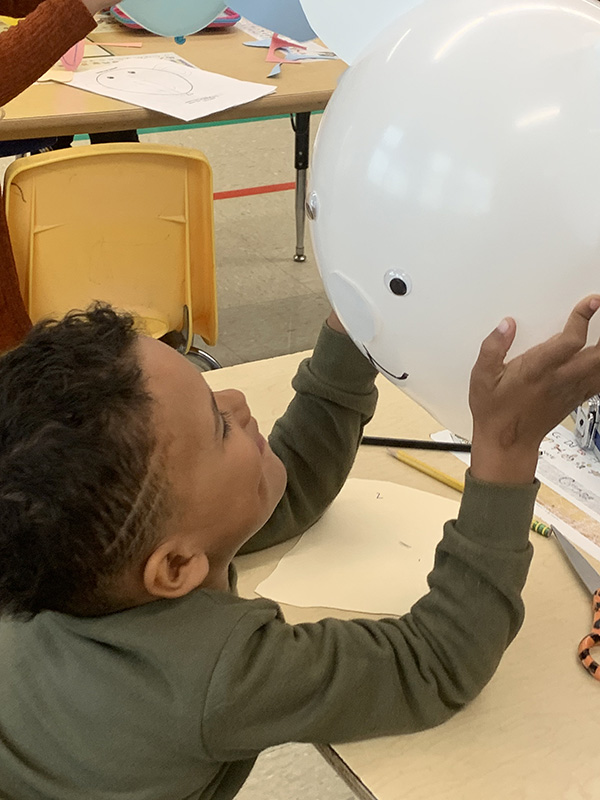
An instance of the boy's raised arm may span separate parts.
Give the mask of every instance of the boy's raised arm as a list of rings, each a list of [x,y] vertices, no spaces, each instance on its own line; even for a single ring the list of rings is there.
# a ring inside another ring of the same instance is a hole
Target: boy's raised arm
[[[263,748],[286,741],[337,742],[417,731],[443,722],[478,694],[494,673],[502,655],[518,631],[523,618],[522,592],[531,556],[528,534],[538,485],[534,477],[540,442],[577,405],[600,391],[600,343],[586,347],[589,320],[600,306],[600,296],[591,296],[577,304],[562,332],[511,361],[505,360],[517,330],[513,319],[506,319],[485,339],[471,376],[470,402],[474,420],[472,459],[457,520],[446,523],[429,581],[430,591],[401,619],[340,621],[330,618],[314,624],[286,625],[275,604],[262,599],[249,604],[226,640],[205,697],[202,735],[204,746],[214,759],[227,760],[254,755]]]
[[[253,552],[293,537],[303,532],[321,516],[342,488],[354,461],[364,426],[372,417],[378,399],[374,382],[377,372],[342,330],[336,317],[332,315],[322,329],[311,357],[302,362],[292,383],[296,394],[285,413],[275,424],[269,438],[270,446],[287,467],[288,481],[285,493],[268,522],[242,548],[241,553]]]
[[[413,732],[440,724],[474,698],[491,678],[504,651],[518,631],[524,615],[520,596],[532,554],[527,535],[538,485],[504,487],[481,483],[467,476],[464,498],[458,520],[447,522],[429,581],[431,591],[414,605],[412,612],[399,619],[341,621],[333,618],[310,624],[287,625],[273,603],[265,600],[255,601],[230,635],[214,672],[204,707],[203,744],[212,757],[221,761],[249,757],[266,747],[290,741],[328,743]]]

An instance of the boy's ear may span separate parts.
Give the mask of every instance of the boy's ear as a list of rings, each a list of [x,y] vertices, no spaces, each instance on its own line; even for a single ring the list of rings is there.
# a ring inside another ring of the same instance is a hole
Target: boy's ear
[[[154,597],[172,599],[184,596],[201,585],[207,577],[209,570],[209,562],[205,553],[194,548],[183,540],[174,538],[160,544],[149,557],[144,568],[143,577],[145,590]]]

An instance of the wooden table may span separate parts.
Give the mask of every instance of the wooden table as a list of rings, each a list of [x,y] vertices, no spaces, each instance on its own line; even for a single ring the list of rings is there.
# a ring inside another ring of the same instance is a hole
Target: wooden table
[[[29,139],[73,134],[168,127],[191,127],[174,117],[57,83],[35,84],[5,106],[0,117],[0,140]],[[297,175],[296,200],[296,261],[304,261],[305,198],[309,151],[310,112],[324,109],[346,65],[341,61],[321,61],[283,67],[280,77],[272,81],[278,88],[273,95],[202,118],[198,123],[287,115],[292,115],[295,133],[294,163]],[[162,52],[174,52],[203,69],[243,80],[266,83],[270,66],[265,61],[266,51],[261,48],[244,47],[243,43],[251,38],[241,30],[233,29],[204,32],[188,37],[184,45],[141,31],[124,29],[90,36],[91,40],[100,44],[104,42],[142,42],[142,49],[106,48],[112,53],[120,56]]]
[[[324,109],[346,65],[340,61],[311,62],[282,68],[282,76],[269,82],[266,77],[271,67],[265,62],[266,50],[243,46],[244,42],[252,39],[242,31],[234,29],[201,33],[188,37],[184,45],[178,45],[172,40],[137,31],[124,30],[101,34],[90,34],[90,40],[101,44],[105,41],[142,42],[142,49],[107,48],[112,54],[121,56],[163,52],[174,52],[200,68],[243,80],[276,85],[276,93],[242,106],[238,106],[204,118],[197,122],[212,122],[308,112]],[[96,132],[184,125],[180,119],[57,83],[34,84],[4,107],[5,114],[0,123],[0,140]]]
[[[600,740],[600,683],[587,675],[577,661],[576,646],[591,624],[591,599],[569,568],[556,542],[532,534],[535,553],[525,593],[526,621],[491,682],[469,707],[440,727],[423,733],[320,748],[321,752],[360,797],[381,800],[593,800],[600,798],[599,744]],[[213,389],[232,387],[243,389],[262,430],[267,432],[275,418],[282,413],[293,394],[289,382],[303,354],[294,354],[265,361],[244,364],[205,374]],[[380,402],[368,433],[425,438],[440,426],[422,409],[384,379],[379,379]],[[389,480],[456,499],[456,492],[396,461],[378,448],[368,447],[360,451],[351,476]],[[238,559],[241,593],[252,598],[254,587],[273,570],[277,562],[294,542]],[[304,609],[282,606],[288,622],[314,621],[328,615],[350,619],[354,614],[327,609]],[[426,452],[419,456],[455,477],[462,477],[464,466],[452,454]],[[578,516],[568,502],[558,497],[553,505],[557,513],[572,520]],[[600,535],[600,525],[587,519],[588,530]]]

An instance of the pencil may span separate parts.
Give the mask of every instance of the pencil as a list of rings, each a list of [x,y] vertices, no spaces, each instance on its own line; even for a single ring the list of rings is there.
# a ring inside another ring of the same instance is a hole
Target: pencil
[[[388,453],[393,457],[413,468],[462,493],[464,490],[464,483],[444,473],[428,464],[417,459],[412,456],[397,450],[388,449]],[[546,538],[550,537],[552,532],[551,527],[534,517],[531,524],[530,529]]]
[[[366,436],[362,436],[361,445],[369,445],[382,446],[396,448],[415,449],[458,452],[471,452],[471,447],[470,443],[440,442],[429,440],[401,439],[388,437]]]

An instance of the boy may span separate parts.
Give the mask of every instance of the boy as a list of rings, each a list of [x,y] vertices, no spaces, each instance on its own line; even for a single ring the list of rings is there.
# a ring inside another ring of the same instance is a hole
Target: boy
[[[201,374],[176,352],[134,332],[132,320],[102,306],[37,326],[22,345],[0,359],[0,721],[0,795],[7,800],[103,798],[154,799],[233,798],[262,748],[286,741],[330,742],[415,731],[443,722],[477,694],[488,681],[523,620],[521,593],[531,556],[528,533],[537,486],[534,475],[540,439],[579,403],[600,390],[600,346],[585,347],[588,321],[600,305],[600,295],[579,302],[562,333],[505,365],[516,324],[508,318],[485,340],[472,374],[470,398],[474,420],[472,462],[458,519],[447,523],[430,578],[430,591],[402,619],[337,621],[288,626],[273,601],[239,599],[234,592],[233,556],[298,534],[321,515],[343,484],[376,401],[373,370],[331,314],[310,360],[303,363],[294,381],[296,396],[266,443],[239,391],[211,392]]]

